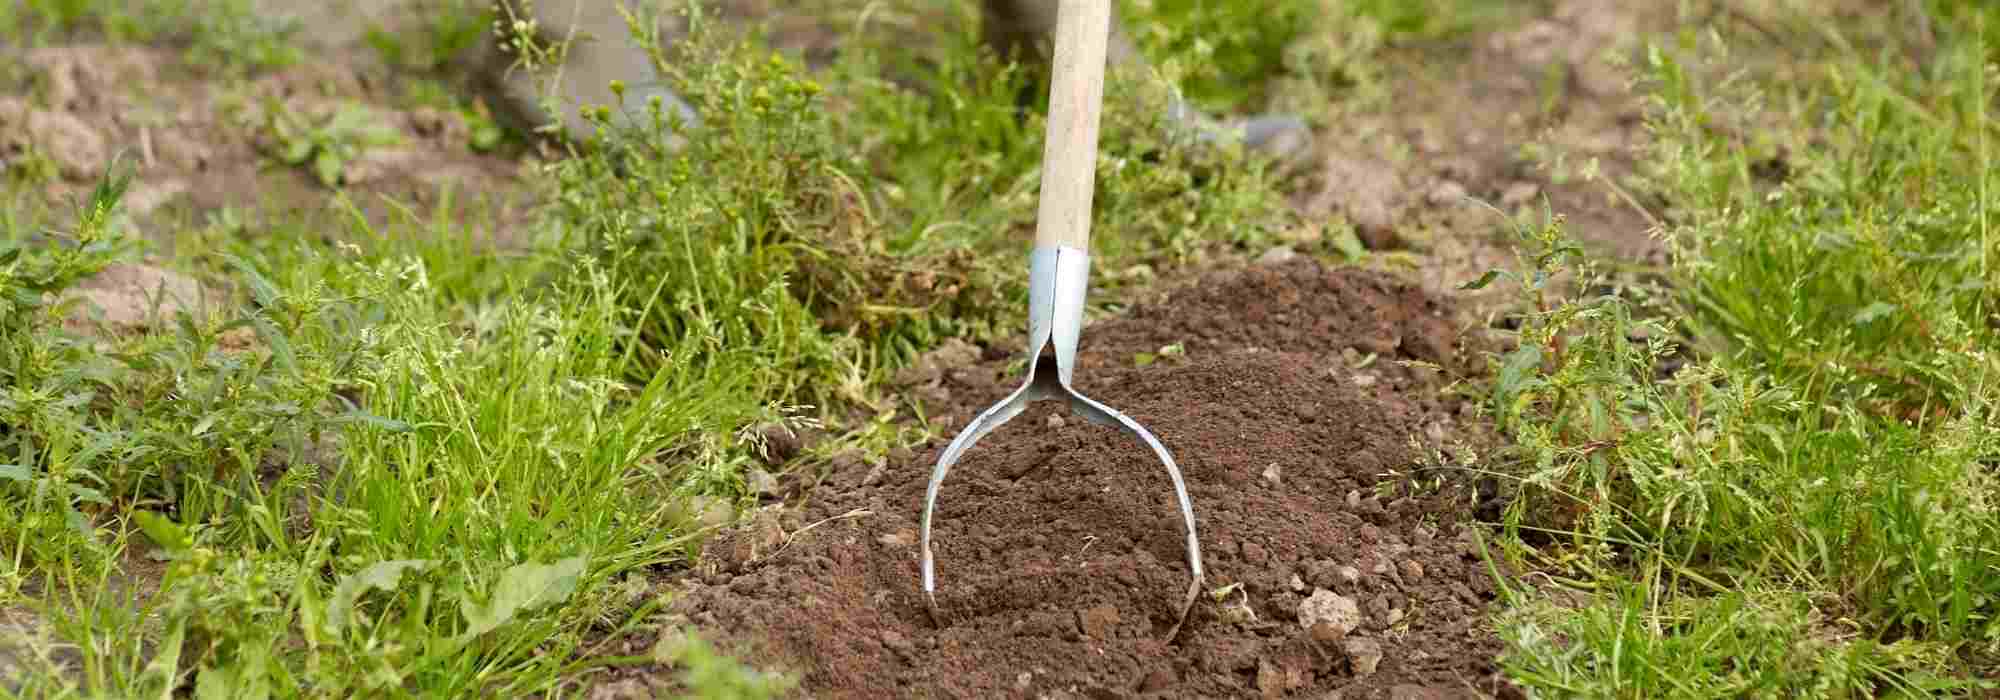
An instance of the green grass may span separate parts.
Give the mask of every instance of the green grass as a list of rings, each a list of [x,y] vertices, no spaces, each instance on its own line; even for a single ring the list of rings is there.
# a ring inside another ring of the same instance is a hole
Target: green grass
[[[1556,695],[1596,697],[1917,696],[1985,688],[2000,666],[2000,430],[2000,364],[1996,364],[1994,193],[1996,43],[1980,29],[2000,26],[2000,15],[1937,3],[1941,48],[1919,71],[1907,68],[1897,24],[1884,18],[1841,30],[1800,18],[1780,26],[1804,35],[1802,54],[1780,62],[1792,77],[1728,71],[1737,59],[1714,37],[1687,36],[1650,53],[1651,186],[1673,205],[1671,291],[1647,304],[1618,297],[1558,297],[1538,286],[1524,299],[1534,308],[1516,350],[1497,358],[1492,411],[1515,444],[1506,455],[1525,484],[1509,528],[1552,545],[1535,551],[1514,544],[1509,555],[1582,591],[1578,601],[1517,588],[1501,628],[1513,644],[1504,661],[1511,674]],[[1576,253],[1553,222],[1523,229],[1537,281],[1572,264]],[[1653,376],[1680,337],[1699,358],[1668,381]],[[1782,181],[1771,179],[1773,158],[1784,161]],[[1747,124],[1778,125],[1741,137]]]
[[[884,420],[899,405],[883,384],[894,369],[945,338],[1013,336],[1017,326],[1043,126],[1019,101],[1025,79],[969,42],[907,48],[866,36],[836,65],[815,74],[748,39],[704,30],[663,56],[690,68],[672,77],[715,129],[686,133],[662,118],[603,130],[536,173],[543,200],[521,250],[470,256],[487,222],[458,216],[450,191],[429,211],[388,203],[385,220],[336,191],[325,208],[220,210],[173,233],[179,266],[232,293],[222,304],[168,314],[147,330],[106,335],[66,326],[68,289],[97,271],[152,250],[119,211],[122,170],[72,213],[29,206],[38,183],[9,179],[2,270],[7,303],[0,377],[10,389],[0,407],[0,605],[30,613],[37,626],[8,653],[25,665],[20,694],[33,697],[278,697],[574,695],[609,658],[594,643],[637,625],[655,626],[645,573],[684,562],[699,543],[700,523],[745,494],[744,473],[759,462],[758,427],[825,425],[835,437],[821,449],[885,450],[921,437]],[[1141,84],[1115,84],[1099,219],[1102,276],[1112,291],[1147,278],[1140,270],[1251,250],[1292,222],[1272,179],[1240,153],[1170,142]],[[284,154],[337,185],[342,163],[368,141],[363,122],[272,124]],[[746,671],[694,641],[655,655],[683,669],[690,688],[722,698],[785,683]],[[34,17],[69,32],[105,31],[130,18],[117,8],[81,6],[73,18]],[[977,12],[963,3],[950,16],[969,23]]]
[[[600,129],[534,173],[541,200],[520,247],[499,252],[484,242],[498,225],[448,190],[427,210],[335,195],[311,211],[224,210],[173,232],[178,265],[231,294],[222,304],[168,315],[148,330],[108,335],[69,327],[65,292],[97,271],[150,250],[119,209],[123,170],[69,212],[38,207],[34,178],[7,179],[0,229],[0,606],[38,621],[11,651],[28,697],[581,696],[601,665],[663,661],[700,697],[768,696],[788,681],[743,669],[695,637],[669,634],[643,660],[614,656],[599,643],[658,623],[646,576],[698,551],[702,521],[748,495],[743,475],[759,461],[759,427],[821,425],[834,437],[800,462],[848,447],[880,452],[922,437],[887,420],[901,407],[885,378],[944,338],[1009,341],[1016,333],[1042,144],[1037,77],[977,49],[975,3],[882,3],[822,71],[706,25],[658,57],[709,128],[688,132],[656,112]],[[1676,257],[1664,289],[1613,281],[1621,296],[1564,295],[1549,281],[1588,268],[1555,221],[1521,223],[1524,320],[1516,347],[1496,357],[1488,411],[1512,444],[1495,459],[1522,486],[1497,552],[1537,574],[1509,584],[1499,621],[1510,676],[1554,697],[1865,697],[1963,692],[2000,671],[2000,430],[1996,430],[1994,174],[1996,15],[1936,2],[1937,49],[1915,52],[1896,9],[1840,24],[1767,17],[1797,53],[1744,48],[1734,29],[1677,37],[1649,55],[1647,193],[1668,204]],[[1093,240],[1103,308],[1165,273],[1263,249],[1296,225],[1279,181],[1246,153],[1196,148],[1165,136],[1163,77],[1214,111],[1298,110],[1316,118],[1387,104],[1394,86],[1373,55],[1385,45],[1475,38],[1515,10],[1484,0],[1302,4],[1134,0],[1125,6],[1158,75],[1118,75],[1110,86]],[[196,23],[179,5],[40,0],[0,8],[0,25],[44,43],[74,36],[181,43],[231,73],[285,65],[285,31],[228,8]],[[380,59],[434,77],[469,41],[466,6],[451,3],[413,36],[374,36]],[[331,173],[367,143],[364,121],[293,128],[286,155]],[[946,29],[919,46],[881,31],[919,24]],[[1668,380],[1655,371],[1679,345],[1695,360]]]

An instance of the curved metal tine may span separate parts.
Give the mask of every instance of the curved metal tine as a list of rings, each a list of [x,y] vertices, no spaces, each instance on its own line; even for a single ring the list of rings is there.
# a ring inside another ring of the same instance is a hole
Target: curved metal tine
[[[1024,411],[1031,398],[1034,382],[1031,370],[1030,379],[1008,397],[985,410],[964,428],[944,450],[929,480],[920,523],[920,540],[922,581],[928,607],[934,623],[942,624],[935,598],[934,560],[931,545],[931,526],[937,497],[942,483],[957,460],[984,436]]]
[[[1096,401],[1070,388],[1071,407],[1088,420],[1105,425],[1115,425],[1147,445],[1164,465],[1170,477],[1184,521],[1186,537],[1187,557],[1191,573],[1191,584],[1183,599],[1174,624],[1164,637],[1169,642],[1176,637],[1199,594],[1205,578],[1197,535],[1195,518],[1183,476],[1172,456],[1155,436],[1135,420],[1111,407]]]

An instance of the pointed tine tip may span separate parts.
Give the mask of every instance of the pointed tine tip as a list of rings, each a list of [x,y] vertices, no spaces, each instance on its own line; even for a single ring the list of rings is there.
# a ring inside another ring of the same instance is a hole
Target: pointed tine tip
[[[1175,622],[1163,638],[1165,642],[1170,643],[1174,642],[1184,628],[1185,623],[1193,607],[1199,596],[1204,580],[1204,576],[1196,575],[1191,578],[1190,585],[1184,597]]]

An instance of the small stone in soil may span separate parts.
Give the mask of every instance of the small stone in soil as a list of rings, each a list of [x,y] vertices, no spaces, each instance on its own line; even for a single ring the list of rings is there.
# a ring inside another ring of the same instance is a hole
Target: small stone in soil
[[[1272,463],[1264,469],[1261,475],[1264,480],[1269,484],[1273,486],[1281,485],[1282,481],[1282,476],[1280,468],[1277,463]]]
[[[1258,257],[1256,263],[1262,265],[1276,265],[1286,263],[1297,257],[1297,253],[1291,248],[1287,246],[1275,246],[1267,250]]]
[[[1256,685],[1264,698],[1279,698],[1289,689],[1285,681],[1284,674],[1277,666],[1268,659],[1260,660],[1256,678]]]
[[[1344,646],[1356,676],[1363,677],[1374,674],[1383,658],[1383,652],[1379,643],[1375,640],[1363,638],[1346,639]]]
[[[1421,563],[1413,559],[1411,560],[1405,560],[1401,565],[1403,576],[1409,580],[1419,580],[1423,578],[1426,572]]]
[[[745,477],[747,485],[751,492],[761,496],[773,496],[777,495],[779,487],[777,478],[769,472],[762,469],[752,469]]]
[[[1319,588],[1300,605],[1299,618],[1300,625],[1309,630],[1322,623],[1331,625],[1334,630],[1333,637],[1342,637],[1359,627],[1363,620],[1359,605],[1356,600]]]

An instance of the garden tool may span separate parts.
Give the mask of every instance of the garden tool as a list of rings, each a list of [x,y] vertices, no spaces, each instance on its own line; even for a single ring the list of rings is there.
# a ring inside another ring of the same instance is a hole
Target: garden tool
[[[982,437],[1021,413],[1031,401],[1061,399],[1088,421],[1121,429],[1151,449],[1169,473],[1185,526],[1187,558],[1192,579],[1168,640],[1178,632],[1201,589],[1204,577],[1192,505],[1180,470],[1162,442],[1132,418],[1077,391],[1073,384],[1076,350],[1082,325],[1090,262],[1088,244],[1109,24],[1110,0],[1063,0],[1059,7],[1036,236],[1030,258],[1029,325],[1026,378],[1017,390],[973,419],[944,450],[930,477],[921,520],[921,564],[923,588],[932,617],[938,621],[931,533],[932,517],[941,485],[954,463]]]

